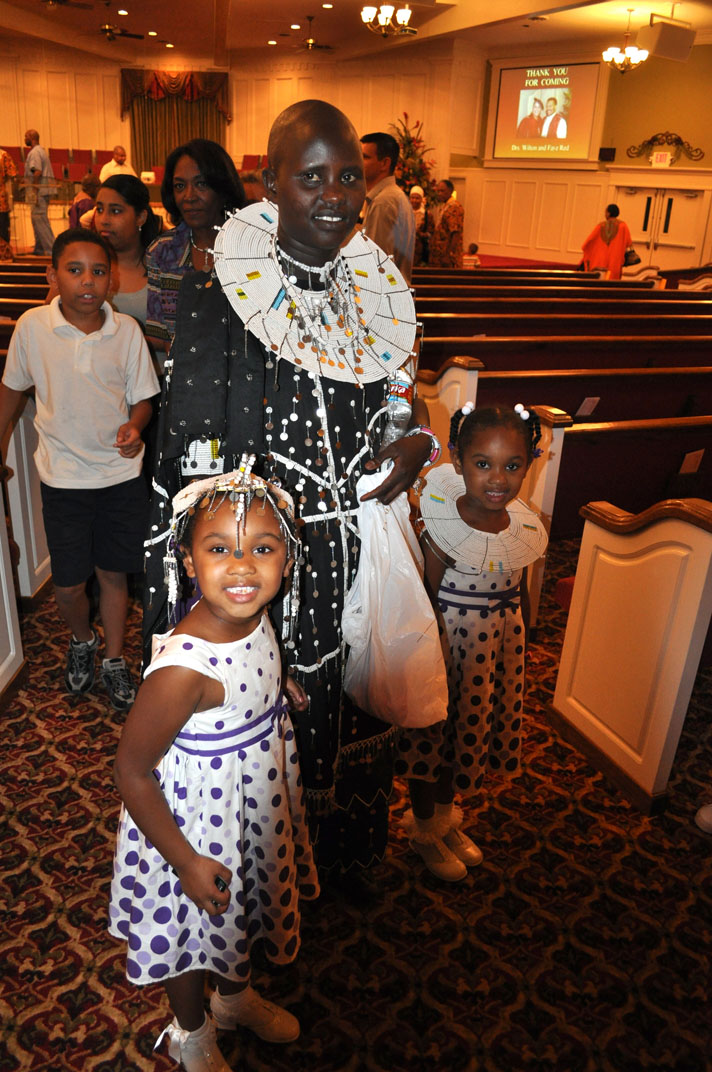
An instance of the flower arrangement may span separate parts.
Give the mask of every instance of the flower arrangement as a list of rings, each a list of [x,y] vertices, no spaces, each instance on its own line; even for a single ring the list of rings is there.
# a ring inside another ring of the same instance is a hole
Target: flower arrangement
[[[431,175],[431,170],[434,166],[434,161],[426,158],[425,154],[432,151],[432,147],[426,147],[422,132],[424,123],[420,119],[410,126],[408,113],[404,111],[403,116],[396,124],[391,124],[391,130],[400,148],[400,159],[395,175],[397,183],[407,192],[415,185],[419,185],[424,189],[426,203],[430,205],[435,203],[434,181]]]

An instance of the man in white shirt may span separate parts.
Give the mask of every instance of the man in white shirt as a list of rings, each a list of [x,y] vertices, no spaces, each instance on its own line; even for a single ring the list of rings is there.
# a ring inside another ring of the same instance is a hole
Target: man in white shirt
[[[102,184],[111,176],[117,174],[128,174],[136,176],[136,173],[132,167],[126,163],[127,154],[125,148],[120,145],[116,145],[113,150],[113,155],[111,160],[104,164],[100,172],[99,179]]]
[[[392,256],[394,262],[409,283],[411,279],[415,239],[415,221],[410,202],[404,192],[397,186],[394,175],[400,152],[398,144],[392,136],[381,132],[364,135],[361,139],[367,195],[363,223],[363,232],[384,251]]]
[[[546,111],[546,116],[543,122],[542,129],[542,137],[551,139],[555,138],[560,139],[566,138],[567,134],[567,122],[563,115],[557,110],[558,104],[557,99],[552,96],[547,99],[545,107]]]

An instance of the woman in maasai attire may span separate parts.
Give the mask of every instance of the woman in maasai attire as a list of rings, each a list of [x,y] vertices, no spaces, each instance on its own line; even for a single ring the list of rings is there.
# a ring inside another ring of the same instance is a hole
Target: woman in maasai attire
[[[172,495],[182,482],[222,467],[233,468],[243,449],[262,455],[262,475],[293,490],[301,522],[303,591],[296,648],[285,655],[309,697],[309,710],[297,716],[296,726],[312,836],[322,876],[366,867],[382,859],[386,846],[394,730],[351,705],[341,688],[344,651],[340,622],[344,596],[353,579],[359,558],[355,484],[364,469],[376,469],[388,458],[394,465],[372,496],[387,504],[408,487],[434,452],[432,433],[418,430],[380,450],[389,375],[411,360],[416,318],[409,289],[390,259],[361,233],[352,234],[365,194],[361,147],[353,126],[341,112],[322,101],[305,101],[286,109],[272,127],[265,181],[270,199],[236,212],[219,232],[215,246],[216,273],[186,275],[179,294],[172,368],[169,361],[153,526],[147,546],[147,633],[165,628],[165,606],[160,598],[163,540]]]

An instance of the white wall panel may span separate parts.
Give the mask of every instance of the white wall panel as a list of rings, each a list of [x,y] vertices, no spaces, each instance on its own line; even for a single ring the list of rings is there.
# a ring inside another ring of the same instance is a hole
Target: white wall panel
[[[311,76],[302,76],[297,79],[297,89],[295,98],[290,103],[302,100],[313,99],[325,99],[323,91],[316,89],[320,81]]]
[[[0,100],[3,104],[0,108],[0,144],[5,146],[22,144],[22,135],[24,131],[20,114],[18,84],[18,66],[14,59],[0,54]]]
[[[45,147],[66,148],[72,147],[75,121],[74,99],[70,92],[69,71],[46,70],[46,95],[49,112],[49,128],[42,133],[41,142]]]
[[[506,227],[507,245],[516,248],[527,248],[531,245],[537,189],[535,181],[526,181],[514,180],[511,185],[511,194]]]
[[[258,77],[254,82],[252,106],[253,106],[251,121],[248,125],[248,135],[249,147],[246,151],[252,153],[260,151],[260,146],[264,146],[266,152],[267,136],[271,123],[276,116],[277,112],[271,98],[271,81],[269,77]]]
[[[603,217],[601,204],[605,202],[605,194],[607,187],[607,183],[584,183],[574,180],[571,184],[570,193],[571,211],[568,222],[565,250],[582,256],[582,243],[593,228]]]
[[[502,179],[485,179],[482,186],[479,239],[479,243],[489,243],[499,246],[502,241],[504,217],[507,189],[507,183]]]
[[[73,148],[88,149],[103,148],[103,107],[99,111],[97,104],[102,101],[102,81],[96,72],[84,73],[75,72],[74,77],[74,90],[75,136],[71,144]]]
[[[281,76],[274,79],[273,90],[273,111],[275,117],[298,99],[297,92],[297,78],[291,75],[286,76]],[[266,131],[261,137],[261,142],[266,140]]]
[[[409,125],[413,125],[418,120],[424,120],[426,105],[426,98],[428,83],[422,72],[412,74],[408,73],[401,76],[398,92],[397,110],[390,122],[395,123],[403,118],[403,113],[407,112]]]
[[[543,181],[540,186],[541,194],[536,232],[536,248],[556,253],[561,250],[564,231],[564,224],[566,219],[569,184],[565,182],[555,182]]]
[[[104,97],[103,120],[104,124],[103,137],[103,144],[94,148],[112,149],[115,144],[122,144],[127,148],[130,144],[130,122],[128,117],[122,122],[120,112],[120,77],[118,66],[114,73],[106,73],[103,77],[103,93]]]
[[[336,104],[350,119],[359,134],[368,132],[365,126],[365,92],[366,84],[363,78],[357,75],[348,75],[337,79],[336,92]]]
[[[362,131],[366,133],[377,130],[388,130],[389,123],[393,122],[398,113],[396,101],[396,79],[394,75],[375,74],[369,81],[369,118],[370,124],[369,131]]]
[[[231,104],[232,123],[227,126],[226,146],[239,168],[243,154],[250,151],[248,147],[248,128],[250,109],[250,80],[242,78],[235,78],[230,80]]]
[[[26,129],[32,128],[39,131],[41,143],[48,148],[48,138],[49,121],[43,72],[37,68],[29,68],[23,67],[21,71],[20,86],[20,100],[23,119],[21,124],[23,134]]]

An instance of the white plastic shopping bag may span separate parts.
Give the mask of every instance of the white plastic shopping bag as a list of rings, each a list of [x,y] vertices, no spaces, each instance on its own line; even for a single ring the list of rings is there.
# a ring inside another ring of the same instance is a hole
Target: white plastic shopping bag
[[[347,694],[360,708],[389,723],[411,728],[427,726],[447,718],[447,679],[436,617],[423,584],[423,557],[410,521],[407,496],[402,492],[388,507],[372,499],[359,505],[360,557],[356,578],[345,599],[342,621],[343,635],[350,649],[345,670],[344,687]],[[381,472],[361,476],[355,490],[359,499],[382,483],[385,475]]]

